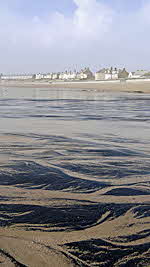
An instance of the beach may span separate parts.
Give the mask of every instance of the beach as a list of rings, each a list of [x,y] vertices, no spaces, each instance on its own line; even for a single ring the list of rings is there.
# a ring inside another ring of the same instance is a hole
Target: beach
[[[103,92],[105,91],[108,92],[126,92],[133,93],[131,92],[144,93],[150,93],[150,80],[148,79],[143,80],[139,79],[140,80],[136,80],[132,79],[134,80],[119,81],[121,80],[109,81],[88,81],[64,82],[58,81],[60,82],[40,81],[1,81],[0,83],[0,87],[5,87],[3,86],[10,87],[16,87],[43,88],[54,88],[58,89],[61,88],[72,89],[91,90],[95,90]]]
[[[150,224],[149,220],[150,212],[150,191],[149,187],[150,169],[150,112],[149,81],[143,87],[137,88],[135,83],[130,94],[126,91],[119,89],[120,82],[117,89],[115,83],[105,85],[97,83],[86,83],[69,85],[69,83],[48,85],[40,84],[36,85],[17,83],[1,85],[0,92],[0,218],[0,266],[28,266],[35,267],[48,266],[52,267],[97,266],[107,267],[112,266],[141,266],[148,267],[150,263]],[[143,94],[138,92],[142,90]]]

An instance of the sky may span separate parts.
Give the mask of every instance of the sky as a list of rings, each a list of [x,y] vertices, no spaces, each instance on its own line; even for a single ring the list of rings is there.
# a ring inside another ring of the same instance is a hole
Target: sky
[[[99,70],[100,68],[113,66],[121,68],[125,67],[129,70],[142,69],[150,69],[150,10],[150,0],[54,0],[0,0],[0,72],[9,74],[14,73],[30,73],[59,71],[79,69],[88,66],[94,71]]]

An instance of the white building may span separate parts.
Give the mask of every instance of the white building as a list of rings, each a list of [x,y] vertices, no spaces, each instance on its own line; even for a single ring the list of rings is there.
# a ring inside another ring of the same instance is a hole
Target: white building
[[[83,73],[85,72],[81,70],[79,77],[81,80],[87,79],[87,74],[85,73]]]
[[[147,70],[138,70],[135,72],[130,72],[128,78],[133,79],[145,78],[145,74],[149,73],[148,72]]]
[[[35,77],[36,80],[40,80],[44,78],[44,74],[38,73],[40,74],[36,74]]]
[[[134,73],[136,72],[129,72],[129,74],[128,78],[131,79],[134,77]]]
[[[71,80],[75,80],[77,75],[76,76],[76,71],[72,72],[70,72],[68,76],[69,79]]]
[[[62,80],[68,80],[69,78],[69,73],[67,71],[63,73],[62,76]]]
[[[59,79],[59,73],[52,73],[52,80],[55,80]]]
[[[112,69],[114,68],[106,69],[104,68],[99,71],[95,73],[95,80],[114,80],[118,79],[119,70],[116,68]]]
[[[80,71],[82,72],[78,73],[77,74],[77,79],[82,80],[88,80],[86,79],[91,80],[94,78],[93,74],[90,70],[89,68],[86,68]]]
[[[59,80],[63,80],[63,79],[64,75],[63,77],[64,73],[60,73],[59,76]]]
[[[118,79],[119,70],[116,68],[114,69],[112,69],[111,75],[112,75],[111,79],[115,80]]]
[[[66,72],[68,71],[61,73],[59,75],[59,79],[62,80],[75,80],[77,76],[77,75],[76,71],[72,72]]]
[[[33,75],[24,74],[22,75],[1,75],[1,80],[28,80],[33,79]]]
[[[43,75],[43,79],[47,79],[52,80],[52,73],[48,73],[50,74],[45,74]]]

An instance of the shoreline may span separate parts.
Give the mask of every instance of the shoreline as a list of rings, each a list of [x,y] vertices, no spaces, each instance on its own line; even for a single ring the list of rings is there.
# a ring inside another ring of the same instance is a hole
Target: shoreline
[[[14,87],[35,88],[40,88],[61,89],[70,89],[87,90],[103,92],[119,92],[140,93],[145,93],[149,94],[150,92],[150,80],[146,79],[148,80],[130,80],[122,81],[118,80],[112,81],[87,81],[65,82],[57,81],[53,82],[39,81],[38,82],[34,81],[1,81],[0,84],[0,88],[5,87]]]

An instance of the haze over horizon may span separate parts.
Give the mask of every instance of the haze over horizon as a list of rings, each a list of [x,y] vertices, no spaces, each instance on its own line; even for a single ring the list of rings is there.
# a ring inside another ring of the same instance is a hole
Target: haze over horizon
[[[128,0],[55,0],[56,1],[46,0],[42,1],[38,0],[6,0],[2,0],[0,4],[0,34],[1,38],[0,47],[0,72],[5,73],[31,73],[40,72],[63,71],[67,69],[77,69],[88,65],[93,70],[97,70],[102,67],[107,66],[127,67],[129,70],[140,69],[150,69],[149,57],[149,50],[150,38],[149,34],[150,26],[150,0],[136,0],[132,1]]]

